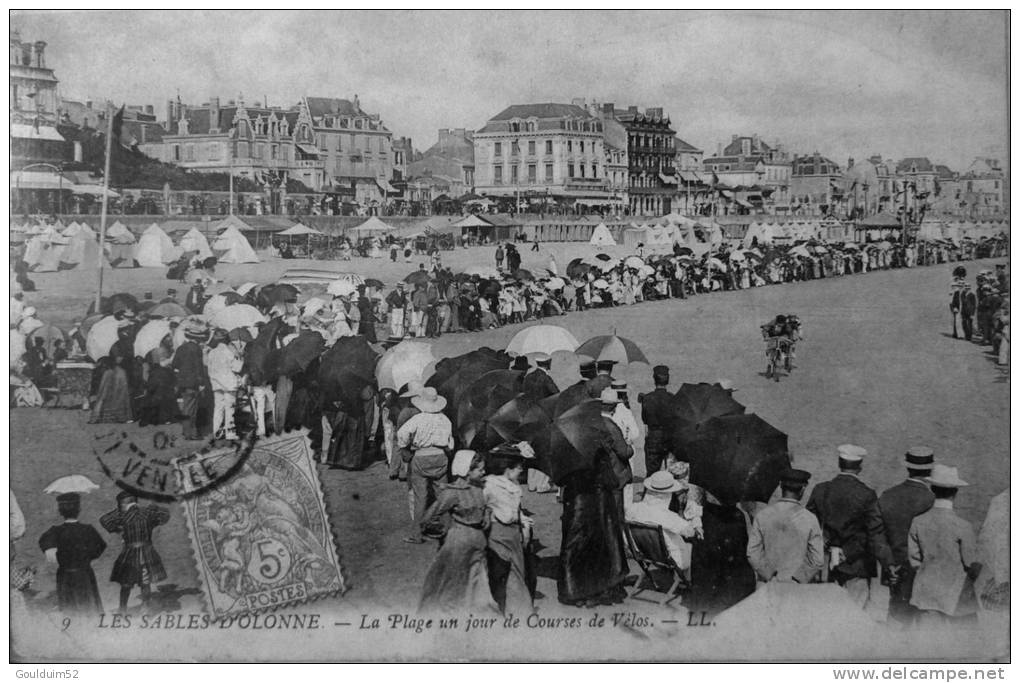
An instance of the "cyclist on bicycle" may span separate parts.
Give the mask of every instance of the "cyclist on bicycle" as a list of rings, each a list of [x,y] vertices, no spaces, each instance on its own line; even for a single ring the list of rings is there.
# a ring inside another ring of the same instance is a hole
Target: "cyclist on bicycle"
[[[789,324],[787,316],[783,315],[778,315],[772,320],[760,326],[764,337],[767,339],[773,338],[791,340],[790,334],[791,330]]]
[[[778,381],[778,375],[774,370],[781,360],[788,373],[791,368],[790,358],[795,341],[798,339],[799,321],[795,316],[778,315],[772,320],[760,326],[766,343],[766,353],[770,361],[767,375],[772,376]]]

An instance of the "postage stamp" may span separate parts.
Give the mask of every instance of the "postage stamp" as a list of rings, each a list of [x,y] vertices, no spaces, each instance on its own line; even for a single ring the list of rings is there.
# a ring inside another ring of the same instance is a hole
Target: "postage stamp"
[[[297,431],[257,442],[231,478],[197,496],[186,496],[182,501],[203,593],[210,614],[215,620],[289,607],[344,592],[345,586],[339,553],[332,535],[306,431]],[[198,454],[175,463],[180,481],[189,482],[192,469],[216,472],[231,466],[236,456],[233,448]]]

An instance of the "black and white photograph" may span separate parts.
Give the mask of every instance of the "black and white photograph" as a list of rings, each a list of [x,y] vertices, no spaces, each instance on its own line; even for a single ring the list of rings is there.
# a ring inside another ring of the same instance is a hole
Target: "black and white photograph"
[[[953,663],[972,680],[1000,680],[1010,659],[1010,10],[10,10],[10,125],[9,658],[21,678],[42,678],[55,663],[643,662],[832,664],[825,676],[919,679]]]

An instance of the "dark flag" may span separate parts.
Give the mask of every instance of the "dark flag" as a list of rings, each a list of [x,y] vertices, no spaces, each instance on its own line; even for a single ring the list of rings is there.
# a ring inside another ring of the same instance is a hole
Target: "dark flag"
[[[125,105],[122,105],[119,111],[114,115],[112,123],[112,141],[117,144],[121,144],[121,138],[123,125],[123,121],[125,109]]]

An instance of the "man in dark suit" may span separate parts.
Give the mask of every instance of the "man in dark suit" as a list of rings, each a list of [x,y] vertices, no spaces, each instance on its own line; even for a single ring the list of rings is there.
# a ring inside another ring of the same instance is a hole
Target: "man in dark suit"
[[[908,535],[913,518],[930,510],[934,502],[934,496],[924,479],[930,475],[934,462],[933,449],[921,446],[913,446],[906,452],[905,461],[909,478],[885,491],[879,498],[879,504],[892,557],[892,562],[897,571],[886,575],[890,585],[889,616],[905,626],[911,626],[919,611],[909,604],[915,571],[910,565],[908,553]]]
[[[969,283],[964,282],[960,287],[955,289],[952,299],[951,306],[951,310],[959,312],[964,337],[967,341],[971,341],[973,334],[974,318],[977,308],[977,299]]]
[[[847,589],[852,599],[863,608],[870,596],[871,584],[877,575],[876,562],[887,569],[892,563],[876,492],[859,478],[866,450],[853,444],[838,447],[840,473],[832,480],[818,484],[814,489],[806,508],[817,516],[824,535],[827,552],[828,581],[837,583]]]
[[[638,401],[642,406],[642,419],[647,429],[644,448],[645,454],[646,476],[649,476],[660,469],[670,451],[670,444],[667,430],[672,421],[672,409],[673,397],[667,389],[670,379],[669,366],[660,365],[653,368],[653,376],[654,390],[647,394],[639,394]]]
[[[587,387],[590,398],[599,398],[604,390],[611,387],[613,378],[611,374],[616,361],[608,360],[599,360],[595,362],[596,376],[588,382]]]
[[[535,402],[558,393],[559,389],[549,373],[551,366],[551,357],[547,354],[537,354],[535,358],[535,368],[523,378],[523,393],[530,399]]]

